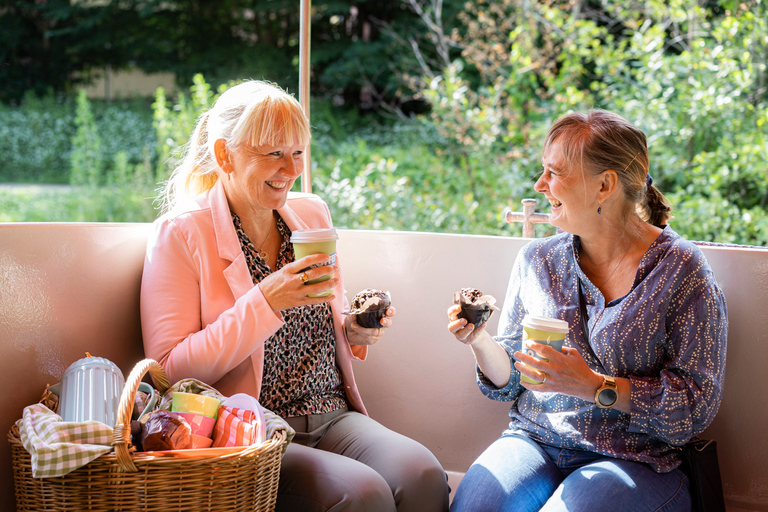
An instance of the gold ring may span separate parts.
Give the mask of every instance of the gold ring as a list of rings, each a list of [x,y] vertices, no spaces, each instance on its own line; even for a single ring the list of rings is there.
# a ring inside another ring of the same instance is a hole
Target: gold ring
[[[306,284],[308,280],[306,273],[302,272],[300,275],[300,280],[301,278],[302,283]]]

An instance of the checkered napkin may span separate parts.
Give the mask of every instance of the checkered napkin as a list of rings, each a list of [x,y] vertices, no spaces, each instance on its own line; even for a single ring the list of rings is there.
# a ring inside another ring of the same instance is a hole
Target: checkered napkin
[[[20,435],[21,442],[31,457],[32,476],[36,478],[55,477],[62,476],[83,466],[102,455],[112,451],[113,429],[105,424],[97,421],[75,422],[64,422],[61,417],[42,404],[35,404],[24,408],[22,419],[16,422]]]

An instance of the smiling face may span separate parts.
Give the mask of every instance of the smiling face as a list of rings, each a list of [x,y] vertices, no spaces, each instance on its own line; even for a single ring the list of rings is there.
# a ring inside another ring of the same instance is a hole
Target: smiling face
[[[542,193],[551,205],[550,223],[566,232],[577,234],[584,226],[593,224],[598,206],[597,194],[600,189],[599,178],[583,173],[580,167],[569,164],[564,155],[560,144],[555,141],[548,149],[542,159],[543,171],[534,187],[536,191]]]
[[[237,214],[244,223],[257,223],[271,217],[272,211],[284,206],[289,191],[304,169],[305,153],[311,139],[309,121],[298,101],[278,87],[264,82],[248,81],[225,91],[201,123],[202,128],[207,130],[207,148],[215,159],[215,167],[209,170],[216,175],[212,182],[219,181],[224,188],[231,211]]]
[[[222,179],[232,210],[240,216],[246,215],[252,210],[276,210],[285,204],[288,192],[303,171],[306,146],[301,144],[283,144],[275,146],[267,146],[255,147],[245,143],[240,147],[229,150],[230,176]]]

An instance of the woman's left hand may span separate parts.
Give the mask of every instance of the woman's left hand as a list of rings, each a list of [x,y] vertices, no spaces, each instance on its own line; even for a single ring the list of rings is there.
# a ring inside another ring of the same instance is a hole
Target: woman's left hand
[[[513,366],[522,374],[536,381],[542,381],[542,384],[531,384],[521,380],[520,384],[528,390],[543,392],[557,392],[580,398],[589,401],[594,401],[594,393],[602,383],[602,377],[589,368],[589,367],[577,349],[566,347],[560,352],[548,345],[528,341],[528,346],[547,361],[541,360],[519,351],[514,354],[516,361]]]
[[[360,326],[356,320],[356,315],[346,315],[344,322],[345,331],[350,344],[355,345],[362,345],[366,346],[376,344],[384,333],[384,329],[392,325],[391,317],[395,317],[396,311],[394,307],[391,307],[386,310],[386,315],[381,321],[381,327],[375,328],[365,328]]]

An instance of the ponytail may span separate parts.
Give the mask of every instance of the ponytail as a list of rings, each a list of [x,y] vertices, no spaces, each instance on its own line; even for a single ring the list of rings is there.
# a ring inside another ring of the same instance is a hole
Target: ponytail
[[[671,204],[667,198],[652,184],[652,179],[648,174],[648,181],[643,194],[643,198],[638,205],[638,213],[641,219],[657,227],[664,227],[673,216]]]
[[[168,212],[187,198],[195,196],[211,188],[219,178],[216,171],[217,165],[211,154],[208,144],[208,123],[210,116],[210,110],[203,113],[199,118],[195,129],[187,144],[182,149],[183,158],[166,183],[160,199],[162,213]]]

